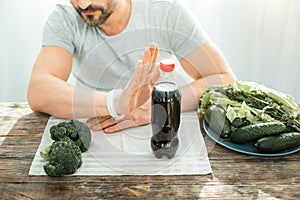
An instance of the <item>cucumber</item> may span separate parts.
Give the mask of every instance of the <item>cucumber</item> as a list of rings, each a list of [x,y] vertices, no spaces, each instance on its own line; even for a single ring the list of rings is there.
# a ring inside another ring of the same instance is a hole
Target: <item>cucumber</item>
[[[209,125],[209,128],[213,130],[216,133],[222,138],[228,138],[230,135],[231,131],[231,127],[230,122],[227,118],[226,115],[226,111],[221,107],[216,105],[212,105],[205,111],[204,118]]]
[[[230,138],[231,142],[240,144],[249,142],[252,140],[256,140],[266,136],[277,135],[284,132],[286,128],[286,126],[281,122],[264,122],[266,123],[253,124],[246,126],[242,127],[231,133]]]
[[[283,133],[277,136],[270,136],[259,139],[255,144],[256,147],[259,151],[269,153],[281,151],[286,150],[290,148],[296,147],[296,146],[300,145],[300,133],[296,132],[290,132],[288,133]]]

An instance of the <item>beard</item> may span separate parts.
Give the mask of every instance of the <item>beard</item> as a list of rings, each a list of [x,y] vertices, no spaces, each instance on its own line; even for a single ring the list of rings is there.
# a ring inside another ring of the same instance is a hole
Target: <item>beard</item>
[[[116,4],[116,0],[112,0],[106,7],[101,6],[91,5],[84,9],[79,8],[81,7],[74,7],[76,6],[72,5],[86,23],[87,22],[88,25],[94,27],[98,27],[105,23],[107,20],[111,15],[114,12]],[[83,12],[94,12],[96,11],[101,11],[101,13],[99,16],[91,15],[84,15]]]

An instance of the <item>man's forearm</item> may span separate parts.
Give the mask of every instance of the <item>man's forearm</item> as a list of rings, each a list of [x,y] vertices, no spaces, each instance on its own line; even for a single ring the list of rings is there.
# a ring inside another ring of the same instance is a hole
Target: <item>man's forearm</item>
[[[105,102],[106,98],[106,93],[102,92],[98,92],[91,90],[86,90],[73,86],[68,83],[53,76],[46,76],[35,78],[31,80],[28,92],[28,101],[31,108],[34,111],[47,113],[58,117],[71,119],[72,118],[84,118],[97,116],[104,115],[108,115],[108,113]]]
[[[209,76],[196,80],[188,85],[185,86],[181,88],[182,95],[181,108],[183,112],[192,110],[196,110],[199,106],[199,101],[205,90],[208,86],[217,85],[226,85],[233,84],[234,80],[234,76],[229,73],[225,73],[227,74],[218,74]]]

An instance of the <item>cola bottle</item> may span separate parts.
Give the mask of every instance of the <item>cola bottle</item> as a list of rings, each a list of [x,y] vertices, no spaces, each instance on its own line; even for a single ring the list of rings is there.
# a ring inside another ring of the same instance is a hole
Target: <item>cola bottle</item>
[[[174,157],[179,146],[178,131],[180,125],[181,111],[181,93],[179,88],[175,81],[175,77],[174,72],[175,64],[172,59],[163,59],[160,63],[161,78],[155,86],[152,93],[151,124],[152,128],[151,147],[154,154],[156,158],[162,158],[162,156],[166,156],[170,159]]]

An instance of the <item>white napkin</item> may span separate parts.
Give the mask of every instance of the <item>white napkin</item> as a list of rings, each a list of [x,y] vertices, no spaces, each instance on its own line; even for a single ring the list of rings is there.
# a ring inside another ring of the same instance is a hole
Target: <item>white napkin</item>
[[[112,134],[104,134],[103,131],[92,132],[92,141],[89,150],[82,154],[83,164],[73,175],[180,175],[203,174],[207,174],[212,172],[207,153],[206,147],[200,130],[198,117],[194,111],[187,113],[182,113],[181,120],[181,124],[179,128],[179,147],[174,158],[170,159],[164,157],[160,159],[155,158],[150,146],[150,139],[152,135],[151,129],[151,125],[142,126],[124,130],[118,133]],[[46,127],[39,147],[30,168],[29,175],[46,175],[43,169],[43,165],[47,162],[40,157],[40,152],[49,146],[53,141],[51,140],[49,130],[51,126],[65,120],[51,117],[48,122]]]

